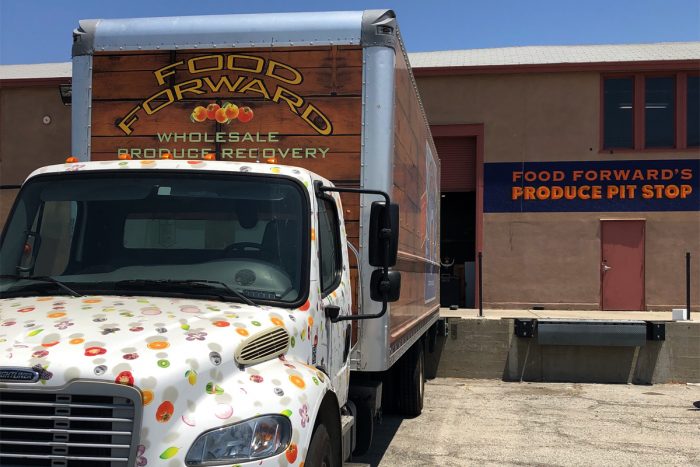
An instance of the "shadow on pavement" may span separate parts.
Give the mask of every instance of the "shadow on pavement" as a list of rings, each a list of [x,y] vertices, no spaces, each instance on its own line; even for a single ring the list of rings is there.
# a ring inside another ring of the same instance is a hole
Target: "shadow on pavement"
[[[374,467],[378,466],[390,445],[405,417],[397,415],[385,415],[381,424],[375,424],[372,444],[370,450],[362,456],[352,456],[351,461],[358,463],[367,463]]]

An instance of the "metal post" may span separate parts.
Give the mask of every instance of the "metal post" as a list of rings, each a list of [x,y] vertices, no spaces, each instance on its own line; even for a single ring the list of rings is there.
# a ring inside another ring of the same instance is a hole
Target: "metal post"
[[[687,319],[690,320],[691,307],[691,291],[690,287],[691,279],[690,280],[691,274],[691,256],[690,252],[686,252],[686,309]]]
[[[479,292],[479,317],[483,317],[483,288],[482,283],[483,285],[482,274],[482,253],[481,250],[478,254],[478,270]]]

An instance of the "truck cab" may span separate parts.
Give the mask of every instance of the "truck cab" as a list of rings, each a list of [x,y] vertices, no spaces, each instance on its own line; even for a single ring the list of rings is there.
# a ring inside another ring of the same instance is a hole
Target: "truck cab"
[[[188,465],[222,461],[239,463],[274,456],[290,463],[306,457],[317,415],[337,417],[348,396],[350,325],[330,322],[324,310],[336,307],[340,316],[351,313],[350,280],[341,205],[338,194],[316,195],[314,185],[331,183],[305,170],[272,165],[209,161],[185,162],[164,160],[76,163],[49,167],[29,177],[12,212],[0,253],[2,273],[2,339],[7,344],[2,364],[33,368],[40,372],[41,388],[60,398],[99,392],[122,401],[131,414],[118,423],[133,426],[139,418],[142,425],[139,444],[129,447],[130,435],[105,434],[111,440],[100,447],[78,449],[77,458],[100,460],[128,459],[133,449],[141,460],[174,458]],[[17,392],[2,393],[3,403],[16,404],[16,417],[36,417],[44,413],[22,405],[40,395],[24,386],[2,383]],[[19,439],[15,455],[50,455],[51,445],[23,449]],[[98,445],[92,433],[83,433],[84,441]],[[16,458],[3,451],[3,464]],[[72,381],[83,380],[77,395]],[[129,392],[106,382],[138,389]],[[331,432],[338,422],[330,420],[326,429]],[[84,421],[86,429],[101,422]]]

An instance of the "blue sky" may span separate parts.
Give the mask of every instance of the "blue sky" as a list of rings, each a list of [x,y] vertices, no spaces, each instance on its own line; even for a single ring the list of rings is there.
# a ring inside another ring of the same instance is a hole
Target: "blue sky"
[[[0,64],[57,62],[70,60],[71,33],[79,19],[292,11],[356,10],[374,8],[393,8],[397,13],[407,48],[411,52],[437,50],[501,47],[507,46],[661,42],[666,41],[700,41],[700,0],[422,0],[341,1],[291,0],[261,0],[255,1],[225,0],[0,0]]]

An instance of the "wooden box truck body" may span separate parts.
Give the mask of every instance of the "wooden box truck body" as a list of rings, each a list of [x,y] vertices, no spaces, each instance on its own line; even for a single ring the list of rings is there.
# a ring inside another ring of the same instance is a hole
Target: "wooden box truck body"
[[[384,390],[403,413],[419,414],[422,406],[423,353],[439,315],[439,163],[392,11],[368,11],[82,21],[73,36],[73,163],[39,169],[25,182],[2,236],[1,338],[10,343],[1,367],[0,396],[18,417],[57,417],[62,426],[37,424],[40,450],[21,443],[0,446],[0,461],[21,464],[21,458],[67,461],[69,465],[213,465],[251,462],[257,465],[337,465],[353,450],[366,450]],[[69,415],[73,411],[112,407],[104,425],[77,429],[82,419]],[[385,202],[372,212],[385,193],[399,208],[398,227]],[[21,405],[40,398],[45,409],[24,413]]]

